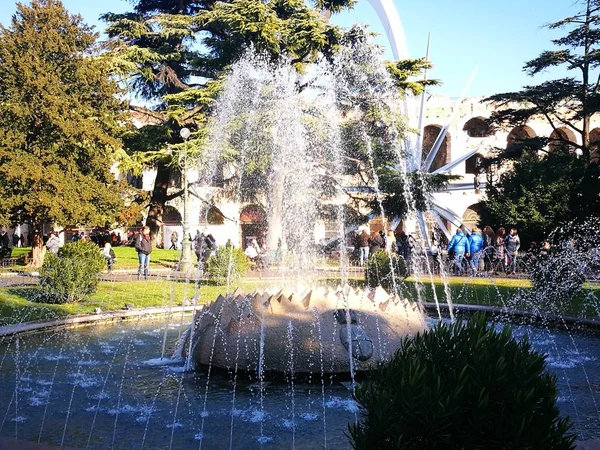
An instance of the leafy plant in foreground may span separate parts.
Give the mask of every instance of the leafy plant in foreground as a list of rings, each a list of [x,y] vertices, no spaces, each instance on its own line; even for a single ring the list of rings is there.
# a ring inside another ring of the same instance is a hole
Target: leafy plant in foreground
[[[506,327],[499,331],[487,325],[485,315],[475,315],[465,323],[441,324],[429,331],[404,340],[400,348],[389,362],[378,367],[357,390],[355,396],[362,408],[361,422],[349,426],[349,436],[355,449],[573,449],[574,436],[569,435],[569,418],[560,418],[556,400],[557,393],[555,377],[546,372],[545,357],[533,351],[526,336],[518,342],[511,335],[511,327]]]

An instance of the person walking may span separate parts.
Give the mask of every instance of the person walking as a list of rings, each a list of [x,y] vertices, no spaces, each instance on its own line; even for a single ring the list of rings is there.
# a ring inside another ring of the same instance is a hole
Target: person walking
[[[170,236],[171,245],[169,249],[170,250],[177,250],[178,237],[178,233],[175,231],[173,231]]]
[[[462,266],[463,259],[470,256],[470,247],[468,238],[466,237],[461,228],[458,228],[455,234],[450,241],[447,246],[447,251],[452,253],[454,256],[454,267],[457,274],[464,274],[464,269]]]
[[[148,268],[150,260],[150,255],[152,251],[152,247],[150,239],[150,230],[148,226],[144,226],[141,231],[136,238],[135,243],[135,248],[138,255],[139,264],[138,271],[138,280],[141,280],[142,272],[146,281],[148,278]]]
[[[106,260],[107,264],[107,268],[109,273],[111,272],[113,267],[114,261],[116,259],[116,255],[110,243],[108,241],[104,246],[103,251],[103,255]]]

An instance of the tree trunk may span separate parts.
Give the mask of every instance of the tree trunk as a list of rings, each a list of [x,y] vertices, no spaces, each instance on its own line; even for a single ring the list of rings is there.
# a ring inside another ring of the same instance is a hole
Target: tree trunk
[[[150,227],[150,236],[152,244],[154,248],[158,247],[162,245],[163,216],[167,199],[167,194],[169,183],[171,176],[171,169],[164,163],[159,161],[158,165],[156,178],[150,204],[146,225]]]
[[[38,269],[42,267],[44,259],[46,252],[46,248],[43,243],[43,241],[37,233],[33,238],[31,243],[32,245],[32,257],[29,263],[29,267],[34,269]]]

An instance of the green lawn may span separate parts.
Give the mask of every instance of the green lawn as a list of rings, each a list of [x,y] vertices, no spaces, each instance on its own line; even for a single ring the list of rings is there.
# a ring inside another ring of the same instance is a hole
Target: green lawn
[[[165,268],[171,268],[177,265],[180,254],[180,250],[153,249],[150,260],[150,269]],[[113,248],[117,257],[115,267],[115,269],[136,269],[138,266],[138,259],[136,251],[133,247],[119,246]],[[31,251],[31,247],[13,248],[12,257],[19,257],[23,256]],[[31,269],[22,264],[14,266],[0,269],[0,271],[26,271]]]
[[[70,315],[91,313],[98,307],[105,311],[124,309],[126,302],[138,308],[174,305],[178,306],[183,304],[184,300],[197,296],[199,304],[212,301],[220,294],[226,293],[226,287],[202,284],[197,289],[192,282],[165,280],[156,281],[100,282],[98,290],[91,298],[78,304],[56,305],[35,303],[27,300],[36,286],[4,288],[0,288],[0,325],[61,317]],[[513,279],[474,279],[453,277],[448,279],[448,288],[453,304],[476,304],[490,306],[501,306],[529,310],[535,310],[537,306],[523,303],[520,299],[519,293],[530,288],[530,281]],[[600,286],[590,285],[593,296],[575,298],[566,304],[556,305],[545,305],[542,310],[548,312],[560,312],[565,314],[588,317],[597,317],[600,306],[595,298],[600,297]],[[434,286],[427,282],[418,286],[415,280],[408,278],[403,287],[403,296],[412,300],[420,298],[427,302],[434,302],[434,290],[439,303],[447,303],[447,298],[444,286],[439,278],[434,279]],[[238,285],[244,292],[251,292],[255,289],[264,285],[261,280],[242,280]],[[339,279],[334,278],[321,278],[313,280],[319,284],[338,285]],[[363,286],[363,280],[357,277],[350,279],[349,283],[355,286]],[[124,260],[132,257],[131,249],[120,249]],[[166,257],[169,251],[162,250]]]

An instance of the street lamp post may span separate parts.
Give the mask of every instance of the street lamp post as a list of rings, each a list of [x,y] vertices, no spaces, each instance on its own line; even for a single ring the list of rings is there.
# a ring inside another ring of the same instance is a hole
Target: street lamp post
[[[183,230],[182,251],[179,269],[182,272],[187,273],[191,272],[193,268],[192,251],[189,226],[188,201],[188,185],[187,162],[187,149],[185,145],[184,148],[183,157],[180,161],[180,165],[182,172],[182,176],[184,189],[183,200],[183,221],[182,226]],[[185,127],[180,130],[180,135],[184,141],[185,144],[191,133],[188,128]]]

